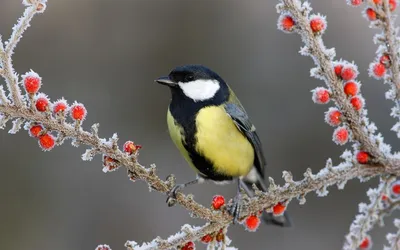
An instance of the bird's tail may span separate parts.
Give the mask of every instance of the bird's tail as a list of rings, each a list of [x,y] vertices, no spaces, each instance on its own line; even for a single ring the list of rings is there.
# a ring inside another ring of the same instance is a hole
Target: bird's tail
[[[257,187],[264,192],[266,192],[267,188],[264,180],[259,174],[252,171],[249,175],[251,174],[254,176],[248,176],[242,179],[241,182],[241,186],[249,196],[249,197],[253,197],[254,195],[254,191],[252,187],[253,184],[256,184]],[[291,227],[292,223],[290,218],[287,212],[285,211],[283,215],[277,216],[275,216],[271,213],[264,211],[262,215],[262,218],[265,223],[269,225],[274,225],[284,227]],[[256,174],[255,176],[253,175]]]

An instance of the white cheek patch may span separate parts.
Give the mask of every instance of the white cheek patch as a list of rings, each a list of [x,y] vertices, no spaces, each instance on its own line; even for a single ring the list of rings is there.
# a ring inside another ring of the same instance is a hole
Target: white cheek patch
[[[188,97],[195,101],[202,101],[207,100],[213,98],[220,87],[219,82],[216,80],[194,80],[196,81],[186,82],[187,83],[180,82],[178,83],[184,94]]]

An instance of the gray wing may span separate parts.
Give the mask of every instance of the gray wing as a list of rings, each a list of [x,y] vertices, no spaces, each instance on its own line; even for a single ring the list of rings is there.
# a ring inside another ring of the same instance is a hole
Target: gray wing
[[[254,126],[249,119],[248,115],[242,107],[233,103],[225,103],[225,109],[227,113],[233,120],[238,128],[247,138],[253,147],[255,152],[255,156],[254,165],[262,178],[264,178],[264,166],[266,165],[266,161],[263,152],[261,142],[257,134]]]

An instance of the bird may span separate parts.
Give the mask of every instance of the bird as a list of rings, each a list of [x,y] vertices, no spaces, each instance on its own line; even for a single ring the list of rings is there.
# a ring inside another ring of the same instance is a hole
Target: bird
[[[159,77],[155,82],[169,87],[172,96],[167,113],[167,121],[170,137],[187,162],[196,172],[196,179],[182,184],[175,185],[168,194],[167,203],[176,198],[176,193],[188,186],[210,180],[220,184],[237,180],[237,192],[233,200],[233,204],[229,211],[233,217],[234,223],[240,219],[241,197],[241,188],[251,197],[255,194],[252,185],[256,184],[259,189],[266,191],[265,176],[264,172],[266,163],[260,139],[257,134],[255,126],[251,122],[246,111],[233,91],[219,75],[210,69],[202,65],[186,65],[176,67],[166,76]],[[266,223],[286,227],[291,226],[291,220],[285,211],[284,216],[276,217],[265,211],[262,217]]]

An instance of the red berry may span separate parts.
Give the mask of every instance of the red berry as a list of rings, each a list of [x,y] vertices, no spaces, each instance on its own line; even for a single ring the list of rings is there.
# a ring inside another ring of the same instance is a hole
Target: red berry
[[[380,58],[379,62],[387,68],[390,67],[391,63],[391,60],[389,55],[387,54],[383,54]]]
[[[246,218],[245,223],[246,229],[253,232],[254,231],[256,231],[260,223],[260,219],[256,216],[254,215],[250,215],[250,216]]]
[[[116,160],[108,156],[104,155],[103,158],[103,172],[110,172],[114,171],[120,167],[117,164]]]
[[[343,127],[339,127],[337,128],[336,128],[333,134],[333,141],[338,144],[341,145],[343,145],[348,142],[349,137],[349,133],[347,129],[348,128]]]
[[[286,206],[281,203],[276,204],[273,208],[273,214],[276,216],[282,215],[285,211],[286,210]]]
[[[362,97],[356,96],[355,96],[350,99],[350,103],[351,103],[354,109],[358,111],[359,110],[363,107],[364,103],[363,104],[363,99],[360,98]]]
[[[195,244],[192,242],[188,242],[180,249],[183,250],[194,250],[195,248]]]
[[[395,0],[389,0],[389,3],[390,11],[394,11],[396,9],[397,5],[397,1]]]
[[[325,104],[329,102],[330,98],[330,94],[328,90],[322,87],[317,87],[316,89],[312,90],[313,94],[312,99],[314,102],[314,103],[321,104]]]
[[[55,140],[54,136],[48,133],[45,134],[40,136],[39,139],[39,143],[41,147],[44,151],[48,151],[55,147]]]
[[[225,203],[225,200],[223,196],[221,195],[215,195],[212,200],[212,205],[215,210],[217,210],[221,208]]]
[[[209,234],[206,235],[201,238],[201,241],[204,243],[208,243],[212,241],[213,239],[213,237]]]
[[[388,196],[383,194],[381,198],[382,201],[387,201],[388,200]]]
[[[53,104],[53,112],[56,114],[61,112],[65,112],[68,108],[68,105],[65,100],[61,99],[62,100],[59,100]]]
[[[341,121],[341,117],[342,115],[340,111],[336,108],[331,108],[326,112],[325,116],[325,120],[328,124],[332,126],[336,126],[340,125]]]
[[[96,247],[96,250],[111,250],[110,246],[106,245],[100,245]]]
[[[348,81],[350,82],[346,82],[344,86],[344,91],[347,96],[354,96],[358,93],[359,89],[359,85],[356,82],[352,81]]]
[[[377,13],[371,8],[367,8],[365,12],[367,18],[371,21],[373,21],[377,19]]]
[[[400,181],[396,181],[392,183],[391,186],[391,193],[395,196],[396,196],[400,195]]]
[[[287,32],[291,32],[293,29],[295,25],[295,22],[291,16],[287,15],[282,15],[280,19],[278,25],[280,29]]]
[[[358,6],[362,4],[363,2],[363,0],[350,0],[350,4],[354,6]]]
[[[70,115],[72,119],[82,121],[85,119],[87,113],[86,109],[83,104],[75,102],[71,108],[70,111]]]
[[[378,5],[382,4],[382,0],[373,0],[373,2],[377,5]]]
[[[217,234],[215,238],[217,242],[221,242],[224,241],[225,237],[225,233],[224,235],[222,228]]]
[[[356,78],[358,74],[358,71],[354,65],[346,65],[348,66],[344,66],[341,72],[341,76],[343,80],[348,81],[352,80]]]
[[[37,110],[41,112],[44,112],[48,110],[49,108],[49,102],[48,98],[44,95],[42,95],[36,99],[36,101],[35,105]]]
[[[358,162],[358,163],[363,164],[367,164],[369,162],[370,158],[370,157],[368,153],[364,151],[359,151],[356,156],[356,158]]]
[[[371,248],[372,244],[371,240],[369,236],[366,236],[362,241],[359,246],[359,248],[364,250],[369,249]]]
[[[128,142],[125,142],[123,146],[124,152],[128,153],[129,155],[133,154],[143,146],[139,145],[135,145],[134,142],[130,141],[126,141]]]
[[[30,127],[29,131],[29,135],[32,137],[39,137],[39,136],[43,129],[42,125],[37,124],[39,125],[34,125]]]
[[[319,32],[323,32],[326,28],[326,22],[324,18],[320,16],[313,16],[312,18],[311,16],[310,24],[311,30],[315,33]]]
[[[343,68],[343,65],[342,64],[338,64],[334,66],[334,70],[335,74],[339,77],[341,77],[341,73]]]
[[[369,71],[370,71],[370,75],[371,75],[377,79],[378,79],[382,78],[385,74],[386,73],[386,69],[385,65],[379,62],[375,62],[377,63],[371,63]]]
[[[25,89],[28,94],[36,94],[41,86],[41,77],[36,73],[32,71],[23,75],[22,77]]]

